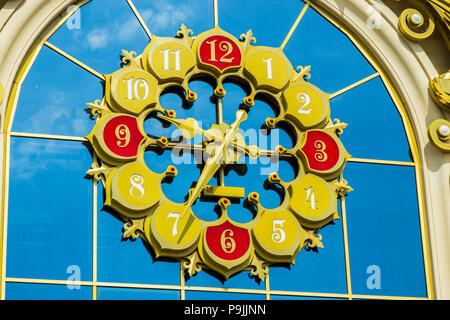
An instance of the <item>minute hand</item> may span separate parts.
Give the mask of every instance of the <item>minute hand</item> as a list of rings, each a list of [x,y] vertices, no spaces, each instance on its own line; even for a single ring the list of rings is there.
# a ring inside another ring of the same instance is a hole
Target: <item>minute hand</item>
[[[221,162],[223,158],[224,153],[228,145],[231,142],[237,131],[241,122],[247,120],[247,114],[244,110],[239,110],[236,114],[236,120],[227,132],[223,141],[220,146],[216,149],[217,151],[213,157],[207,160],[206,164],[193,191],[190,196],[186,205],[180,217],[181,219],[191,207],[203,189],[209,181],[214,175],[221,166]],[[193,219],[189,219],[182,231],[178,240],[178,243],[180,243],[186,233]]]
[[[236,120],[227,132],[223,141],[221,144],[216,150],[214,157],[208,159],[205,166],[193,191],[190,196],[186,206],[180,218],[187,212],[203,189],[209,181],[214,175],[221,166],[222,158],[223,160],[224,153],[227,147],[230,143],[235,135],[238,129],[241,122],[247,120],[247,113],[243,110],[239,110],[236,114]]]

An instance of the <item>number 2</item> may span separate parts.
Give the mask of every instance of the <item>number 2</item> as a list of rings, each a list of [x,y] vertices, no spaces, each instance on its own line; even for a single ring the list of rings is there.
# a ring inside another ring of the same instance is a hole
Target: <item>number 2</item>
[[[309,95],[303,92],[299,92],[297,96],[297,100],[301,103],[303,103],[303,105],[299,108],[298,113],[301,114],[310,114],[312,110],[312,108],[305,110],[306,107],[310,104],[311,100]]]

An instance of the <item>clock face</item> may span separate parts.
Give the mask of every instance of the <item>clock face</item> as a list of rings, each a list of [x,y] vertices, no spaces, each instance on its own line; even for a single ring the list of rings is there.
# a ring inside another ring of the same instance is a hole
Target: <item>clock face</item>
[[[256,36],[250,30],[239,38],[217,27],[196,36],[183,24],[174,37],[153,37],[145,50],[139,54],[123,50],[123,67],[106,77],[104,99],[89,105],[97,123],[87,138],[94,151],[94,163],[89,173],[102,181],[105,189],[104,205],[125,223],[124,238],[141,237],[154,251],[156,256],[182,260],[191,275],[203,268],[211,270],[225,278],[247,269],[263,280],[268,265],[276,263],[293,263],[302,247],[320,244],[319,230],[337,217],[337,181],[349,157],[338,136],[344,124],[334,124],[330,119],[329,95],[308,81],[312,67],[293,66],[281,49],[256,45]],[[191,116],[185,117],[164,102],[168,95],[178,96],[183,110]],[[287,179],[280,172],[280,163],[288,163],[292,168],[293,176]],[[192,181],[184,188],[177,182],[190,173],[195,173]],[[272,116],[262,117],[261,104],[274,111]],[[268,193],[277,194],[279,201],[268,206]],[[211,90],[195,90],[197,82],[206,83]],[[243,221],[237,216],[245,210],[252,218]],[[236,91],[229,86],[239,87],[244,96],[236,100]],[[185,195],[182,201],[174,201],[174,193]],[[241,185],[242,179],[229,179],[234,175],[244,177],[246,183]],[[255,180],[245,173],[257,172]],[[289,139],[280,139],[282,130]],[[170,191],[171,184],[177,187]]]

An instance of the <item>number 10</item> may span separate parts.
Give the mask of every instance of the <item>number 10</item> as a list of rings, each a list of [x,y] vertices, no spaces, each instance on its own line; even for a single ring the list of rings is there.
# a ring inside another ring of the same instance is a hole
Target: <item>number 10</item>
[[[129,79],[124,79],[123,81],[127,82],[127,100],[134,100],[135,98],[142,101],[147,99],[149,95],[149,91],[150,89],[148,83],[143,79],[137,79],[137,81],[134,77]],[[144,87],[145,91],[143,98],[139,93],[139,87]],[[134,81],[134,86],[133,84]]]

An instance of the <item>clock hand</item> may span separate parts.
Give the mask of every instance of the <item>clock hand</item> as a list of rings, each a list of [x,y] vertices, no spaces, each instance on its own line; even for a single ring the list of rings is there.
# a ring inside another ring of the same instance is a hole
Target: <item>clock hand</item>
[[[242,151],[248,156],[252,159],[255,159],[259,157],[261,153],[261,150],[256,146],[254,145],[250,146],[246,145],[248,144],[242,143],[233,142],[232,145],[233,147]]]
[[[198,124],[197,120],[193,118],[181,119],[172,118],[158,113],[157,117],[161,119],[165,120],[173,124],[181,131],[183,136],[187,139],[191,139],[197,134],[202,134],[205,138],[209,140],[215,137],[214,133],[209,130],[207,131],[203,130]]]
[[[190,195],[187,203],[183,211],[180,216],[180,220],[191,207],[203,189],[221,166],[222,158],[223,160],[224,151],[233,138],[239,128],[241,122],[247,119],[247,113],[243,110],[239,110],[236,114],[236,121],[232,124],[230,128],[226,133],[225,137],[221,145],[216,148],[216,152],[213,157],[208,159],[204,168],[194,189]],[[183,229],[179,239],[178,238],[178,243],[181,241],[188,229],[190,224],[193,222],[192,216],[191,216]]]

